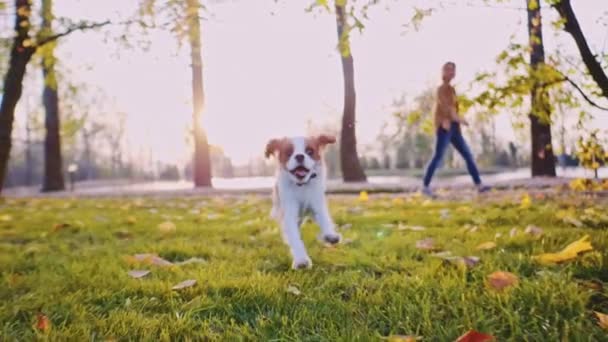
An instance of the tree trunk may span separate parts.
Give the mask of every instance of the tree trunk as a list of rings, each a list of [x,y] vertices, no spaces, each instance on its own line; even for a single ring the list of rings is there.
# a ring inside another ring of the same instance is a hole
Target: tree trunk
[[[544,176],[555,177],[556,175],[554,156],[552,145],[551,128],[550,117],[551,113],[548,105],[548,95],[545,89],[535,84],[531,92],[531,112],[529,116],[531,121],[531,136],[532,146],[531,150],[532,170],[532,176]],[[528,15],[528,27],[530,39],[531,52],[530,57],[530,64],[533,69],[536,69],[543,65],[545,61],[543,40],[542,35],[542,25],[540,7],[540,2],[530,0],[526,0]],[[531,6],[533,1],[537,6]]]
[[[565,21],[564,30],[570,34],[575,41],[583,61],[592,77],[600,89],[604,97],[608,98],[608,76],[602,66],[593,53],[590,48],[579,24],[576,15],[573,10],[570,0],[561,0],[552,5],[558,12],[561,18]]]
[[[55,67],[54,44],[49,44],[42,58],[42,69],[44,78],[43,101],[45,112],[45,124],[46,132],[44,146],[44,155],[45,161],[42,191],[46,192],[55,191],[61,191],[65,189],[61,148],[60,125],[59,103]],[[42,26],[43,34],[49,36],[52,32],[52,0],[42,0]]]
[[[356,96],[354,80],[354,64],[352,55],[348,46],[344,49],[343,45],[348,43],[348,31],[346,17],[343,6],[336,4],[336,14],[337,32],[340,46],[341,60],[344,82],[344,104],[340,144],[340,156],[343,180],[346,182],[366,182],[366,176],[362,168],[358,157],[357,148],[355,123],[356,105]]]
[[[25,154],[25,163],[26,167],[25,174],[25,183],[28,187],[32,185],[33,177],[33,172],[34,164],[32,151],[31,124],[31,113],[28,105],[27,111],[26,122],[25,129],[26,127]]]
[[[16,34],[13,40],[10,56],[8,69],[4,81],[4,92],[0,106],[0,193],[1,193],[7,173],[11,146],[11,139],[15,110],[17,104],[22,94],[22,85],[27,65],[34,53],[29,36],[30,19],[31,11],[30,0],[15,0],[15,20],[14,29]]]
[[[84,155],[83,157],[85,165],[84,180],[92,180],[92,158],[91,153],[92,155],[91,148],[91,134],[87,131],[84,127],[82,131],[83,135]]]
[[[193,95],[193,127],[194,147],[193,170],[194,183],[195,187],[211,187],[211,165],[209,148],[206,135],[201,125],[201,118],[204,106],[203,69],[201,51],[201,35],[199,13],[198,9],[199,5],[198,0],[187,0],[188,24],[188,33],[191,52],[192,87]]]

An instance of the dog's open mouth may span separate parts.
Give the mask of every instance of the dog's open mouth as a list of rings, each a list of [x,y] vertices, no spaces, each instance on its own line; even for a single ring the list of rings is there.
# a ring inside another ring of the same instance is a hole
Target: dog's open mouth
[[[309,172],[309,171],[310,170],[303,166],[297,166],[297,167],[291,170],[290,172],[296,177],[300,180],[304,179]]]

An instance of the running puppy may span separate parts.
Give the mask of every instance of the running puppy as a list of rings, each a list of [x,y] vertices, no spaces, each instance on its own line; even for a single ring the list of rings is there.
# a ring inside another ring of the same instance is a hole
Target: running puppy
[[[329,144],[335,143],[335,137],[327,135],[321,135],[313,137],[300,137],[273,139],[268,142],[265,153],[267,158],[274,155],[278,162],[276,181],[273,193],[273,205],[271,216],[278,221],[281,226],[284,241],[288,244],[293,259],[292,268],[296,269],[311,268],[312,264],[300,235],[300,228],[304,215],[309,211],[320,228],[321,232],[319,239],[327,243],[336,244],[340,242],[341,236],[336,232],[334,224],[330,216],[325,195],[325,167],[323,162],[322,153],[324,147]]]

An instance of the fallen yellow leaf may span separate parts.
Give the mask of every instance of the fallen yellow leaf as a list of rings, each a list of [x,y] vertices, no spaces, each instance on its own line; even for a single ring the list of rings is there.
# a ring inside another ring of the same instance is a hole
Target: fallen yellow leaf
[[[608,315],[606,314],[595,311],[594,312],[595,314],[598,319],[598,325],[602,328],[608,330]]]
[[[501,291],[509,287],[517,285],[520,279],[514,274],[509,272],[502,271],[498,271],[493,273],[488,276],[488,283],[490,287],[497,291]]]
[[[486,242],[482,243],[476,247],[476,250],[490,250],[496,248],[496,243],[489,241],[490,242]]]
[[[9,222],[13,220],[11,219],[13,219],[11,215],[6,214],[4,215],[0,215],[0,221],[5,222]]]
[[[369,198],[367,191],[361,191],[359,195],[358,201],[359,200],[361,202],[366,202],[370,199]]]
[[[405,204],[405,200],[404,199],[400,197],[397,197],[392,200],[393,205],[401,205]]]
[[[547,253],[535,256],[532,258],[542,264],[555,264],[567,261],[574,259],[581,253],[593,250],[593,248],[589,241],[589,235],[585,235],[580,239],[576,241],[571,243],[567,246],[561,251],[556,253]]]
[[[126,220],[128,224],[132,225],[136,223],[137,222],[137,218],[133,216],[128,216]]]
[[[522,209],[527,209],[531,207],[532,201],[528,193],[524,194],[521,200],[520,207]]]

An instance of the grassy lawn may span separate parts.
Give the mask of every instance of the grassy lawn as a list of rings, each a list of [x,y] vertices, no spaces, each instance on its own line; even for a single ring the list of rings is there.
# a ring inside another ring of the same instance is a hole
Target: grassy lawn
[[[430,202],[414,197],[396,199],[378,195],[363,203],[355,197],[330,197],[330,208],[347,242],[333,249],[316,242],[317,227],[308,222],[302,230],[314,265],[313,270],[295,272],[289,268],[291,262],[276,225],[267,218],[271,202],[265,197],[154,199],[3,200],[0,204],[0,341],[45,339],[61,341],[155,340],[170,341],[188,340],[373,341],[392,335],[417,335],[424,341],[453,341],[471,328],[497,337],[497,341],[607,341],[608,335],[599,325],[593,311],[608,313],[608,292],[604,287],[607,281],[608,216],[605,203],[583,198],[537,199],[522,203],[520,194],[499,200],[493,194],[472,202]],[[588,234],[594,249],[560,265],[542,265],[532,256],[557,251]],[[487,277],[495,271],[509,271],[518,277],[518,282],[500,292],[491,286]],[[470,267],[444,260],[449,254],[456,256],[478,256],[481,262]],[[175,264],[171,266],[151,265],[151,258],[137,259],[133,255],[150,252]],[[173,291],[172,286],[189,279],[197,280],[195,286]],[[133,269],[152,271],[144,277],[136,280],[127,273]],[[539,237],[523,231],[530,224],[543,230]],[[475,248],[486,241],[497,245],[484,244],[488,251]]]

